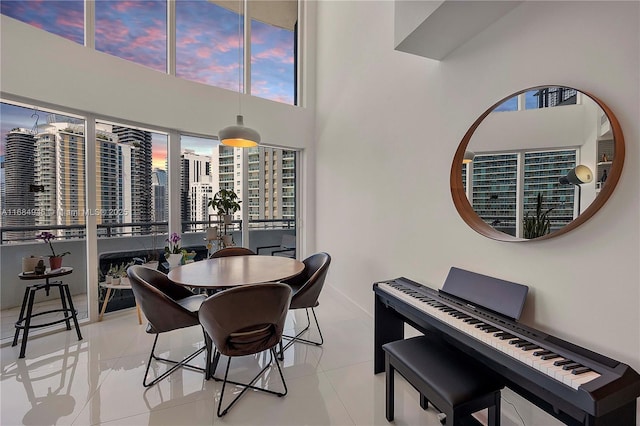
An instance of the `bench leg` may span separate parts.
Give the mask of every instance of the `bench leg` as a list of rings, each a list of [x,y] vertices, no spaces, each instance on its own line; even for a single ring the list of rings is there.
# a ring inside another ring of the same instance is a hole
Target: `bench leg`
[[[420,405],[423,410],[427,410],[428,408],[429,401],[428,400],[421,392],[420,394]]]
[[[488,426],[500,426],[501,398],[501,394],[499,391],[494,393],[494,404],[488,408]]]
[[[387,353],[385,356],[385,379],[386,383],[385,390],[385,415],[388,422],[393,421],[394,415],[394,368],[391,364]]]

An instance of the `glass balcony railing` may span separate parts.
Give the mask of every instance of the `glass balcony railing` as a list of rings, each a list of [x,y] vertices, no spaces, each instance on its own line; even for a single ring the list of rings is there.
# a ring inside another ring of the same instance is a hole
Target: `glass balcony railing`
[[[57,225],[44,225],[42,226],[22,226],[0,227],[0,266],[2,282],[0,289],[0,296],[2,316],[2,332],[0,339],[5,340],[13,337],[15,320],[7,319],[17,317],[23,296],[24,284],[17,276],[22,271],[21,258],[32,256],[46,256],[49,248],[40,240],[35,240],[34,236],[45,230],[61,234],[54,242],[56,251],[72,252],[63,259],[63,265],[74,268],[73,274],[69,276],[70,289],[80,319],[88,318],[87,285],[86,231],[84,225],[61,226]],[[109,267],[108,255],[117,254],[121,256],[130,253],[135,257],[145,256],[155,250],[156,254],[162,251],[167,237],[168,227],[167,222],[153,222],[149,223],[98,224],[98,265]],[[250,238],[249,248],[255,251],[258,247],[276,244],[282,239],[282,234],[296,231],[295,218],[289,219],[251,219],[248,223]],[[182,241],[184,247],[199,247],[206,250],[206,229],[210,223],[206,221],[182,222]],[[135,306],[131,291],[123,291],[107,304],[106,313]],[[229,230],[236,242],[241,242],[242,220],[235,220]],[[94,301],[98,310],[101,306],[106,292],[101,288],[99,300]],[[21,237],[15,238],[18,233]]]

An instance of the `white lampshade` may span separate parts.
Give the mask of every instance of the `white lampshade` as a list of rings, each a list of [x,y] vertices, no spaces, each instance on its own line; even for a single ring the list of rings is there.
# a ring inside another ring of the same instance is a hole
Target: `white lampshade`
[[[223,145],[235,147],[256,147],[260,141],[260,136],[258,132],[248,127],[245,127],[243,123],[243,115],[237,115],[237,125],[226,127],[219,132],[219,140]]]
[[[593,179],[593,174],[589,167],[582,165],[578,165],[573,169],[569,171],[565,177],[560,177],[560,183],[569,184],[579,185],[591,182]]]

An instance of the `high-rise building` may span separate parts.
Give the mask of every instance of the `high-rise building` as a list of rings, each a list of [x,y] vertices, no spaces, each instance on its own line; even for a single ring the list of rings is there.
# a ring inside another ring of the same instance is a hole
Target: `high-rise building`
[[[195,222],[208,220],[208,210],[207,203],[213,196],[218,189],[214,187],[212,160],[212,156],[208,155],[197,154],[194,150],[189,149],[185,149],[181,155],[181,217],[183,222]],[[191,225],[184,230],[196,230],[203,226]]]
[[[6,147],[4,167],[5,179],[5,198],[2,208],[2,225],[6,227],[35,225],[35,202],[33,189],[34,181],[34,153],[35,137],[32,131],[22,128],[14,128],[7,133],[6,140]],[[33,238],[35,231],[7,231],[4,236],[7,239],[14,239]]]
[[[247,171],[248,179],[246,183],[247,198],[242,207],[248,210],[249,220],[276,219],[295,219],[295,152],[277,148],[257,147],[247,149]],[[233,189],[242,200],[243,194],[243,172],[242,149],[219,145],[217,149],[219,184],[219,189]],[[241,213],[237,213],[235,219],[241,219]]]
[[[516,236],[520,224],[517,219],[526,213],[535,214],[538,193],[543,195],[543,210],[552,209],[549,214],[552,232],[562,228],[573,220],[574,204],[574,188],[569,185],[560,185],[558,180],[576,165],[576,149],[537,151],[522,153],[501,153],[476,155],[472,164],[471,203],[476,213],[488,224],[499,231]],[[523,186],[520,190],[517,185],[520,163],[522,163],[523,175]],[[466,182],[466,168],[463,168],[463,182]],[[522,193],[521,200],[518,191]]]
[[[131,222],[136,223],[147,223],[153,221],[152,194],[152,137],[151,132],[114,125],[112,130],[114,134],[118,136],[120,144],[131,146],[131,207],[130,211],[131,215]]]
[[[153,221],[156,222],[164,222],[168,221],[168,208],[167,185],[167,171],[157,168],[152,172],[152,185],[153,193],[152,191]]]

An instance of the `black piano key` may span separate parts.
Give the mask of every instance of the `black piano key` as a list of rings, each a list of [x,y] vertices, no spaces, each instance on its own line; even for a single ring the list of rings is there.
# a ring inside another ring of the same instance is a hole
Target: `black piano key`
[[[541,356],[541,359],[544,360],[548,360],[558,358],[560,357],[560,355],[553,353],[550,354]]]
[[[498,332],[500,333],[495,333],[494,336],[499,338],[502,340],[510,339],[516,337],[516,336],[506,332]]]
[[[574,361],[567,359],[562,359],[564,360],[559,360],[554,362],[553,365],[556,366],[561,366],[569,364],[574,363]]]
[[[469,324],[473,324],[471,325],[483,322],[477,319],[472,318],[472,319],[465,320],[463,321],[468,323]]]
[[[492,333],[500,330],[499,328],[491,326],[491,327],[485,329],[484,331],[488,333]]]
[[[532,354],[535,356],[539,356],[552,354],[552,352],[548,350],[542,350],[540,351],[536,351]]]
[[[490,325],[480,322],[476,324],[475,327],[476,328],[480,329],[484,329],[485,327],[489,327]]]
[[[574,370],[574,369],[582,367],[582,365],[578,363],[570,363],[572,364],[567,364],[562,367],[564,371],[565,370]]]
[[[531,342],[523,340],[522,341],[514,344],[516,346],[514,347],[521,348],[527,346],[531,344]]]
[[[538,346],[538,345],[534,343],[530,343],[520,346],[520,348],[524,351],[528,351],[533,350],[539,347]]]
[[[577,375],[582,374],[593,370],[587,367],[580,367],[575,369],[572,372],[572,374]]]
[[[439,309],[444,312],[448,312],[456,310],[454,308],[446,307],[444,308]]]
[[[527,343],[529,342],[523,339],[516,339],[509,341],[509,344],[514,345],[515,345],[523,343]]]

